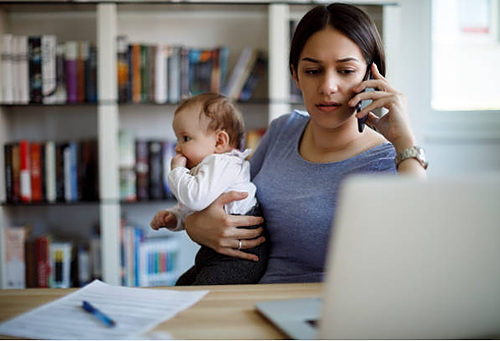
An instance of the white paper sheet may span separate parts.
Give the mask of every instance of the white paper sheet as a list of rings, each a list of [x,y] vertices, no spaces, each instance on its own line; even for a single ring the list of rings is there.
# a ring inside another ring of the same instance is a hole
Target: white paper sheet
[[[96,280],[83,288],[59,299],[0,324],[0,334],[38,339],[136,339],[149,330],[199,301],[209,291],[180,291],[112,286]],[[84,299],[113,319],[118,324],[114,327],[108,327],[93,315],[85,311],[81,306]]]

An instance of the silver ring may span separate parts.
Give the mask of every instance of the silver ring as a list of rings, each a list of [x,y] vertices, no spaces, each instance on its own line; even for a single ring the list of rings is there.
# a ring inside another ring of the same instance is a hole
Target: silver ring
[[[238,250],[241,250],[242,245],[242,241],[240,239],[239,241]]]

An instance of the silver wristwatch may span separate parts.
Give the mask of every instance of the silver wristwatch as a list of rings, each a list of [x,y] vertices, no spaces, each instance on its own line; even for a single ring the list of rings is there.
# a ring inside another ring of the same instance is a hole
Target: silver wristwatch
[[[395,158],[396,168],[398,168],[400,163],[405,160],[410,158],[414,158],[415,159],[421,164],[424,169],[427,169],[428,165],[427,159],[426,159],[424,151],[421,147],[416,146],[412,146],[412,147],[405,149],[399,153],[397,155]]]

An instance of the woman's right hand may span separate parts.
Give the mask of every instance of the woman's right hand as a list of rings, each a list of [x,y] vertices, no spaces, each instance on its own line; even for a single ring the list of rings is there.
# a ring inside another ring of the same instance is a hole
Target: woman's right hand
[[[258,261],[258,256],[243,251],[257,246],[264,242],[265,238],[261,235],[264,229],[260,227],[253,229],[237,228],[240,227],[251,226],[261,224],[265,220],[261,217],[238,215],[230,215],[225,212],[224,207],[228,203],[246,198],[248,194],[246,193],[232,191],[220,195],[212,204],[202,211],[194,213],[187,217],[185,221],[185,228],[191,239],[197,243],[211,248],[221,254],[243,259]]]

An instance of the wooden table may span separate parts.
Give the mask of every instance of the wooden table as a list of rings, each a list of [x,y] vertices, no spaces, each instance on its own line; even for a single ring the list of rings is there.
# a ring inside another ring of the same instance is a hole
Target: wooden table
[[[309,283],[305,284],[269,284],[247,285],[203,286],[179,287],[164,287],[160,289],[185,290],[209,290],[210,292],[197,304],[158,326],[152,331],[159,332],[167,332],[177,339],[282,339],[287,337],[257,312],[254,305],[256,301],[282,299],[315,297],[320,295],[322,287],[321,283]],[[16,316],[44,304],[59,298],[78,289],[29,289],[19,290],[0,290],[0,322]],[[6,336],[0,336],[0,338],[7,339],[12,337]]]

